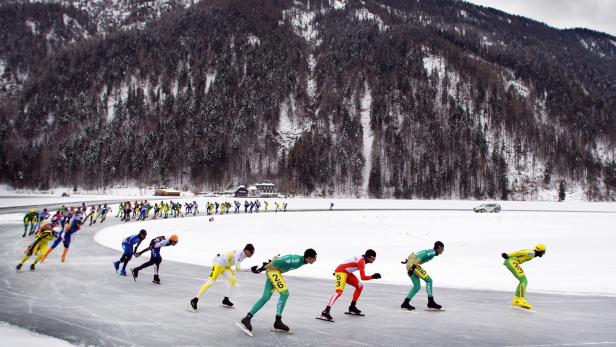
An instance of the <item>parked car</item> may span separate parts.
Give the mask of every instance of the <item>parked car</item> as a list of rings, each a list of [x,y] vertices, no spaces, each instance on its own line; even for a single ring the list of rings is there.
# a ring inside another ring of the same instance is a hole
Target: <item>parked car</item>
[[[500,212],[501,208],[502,207],[498,204],[494,203],[489,203],[491,204],[481,204],[480,206],[473,208],[474,212],[478,213],[482,213],[487,212],[492,213],[492,212],[496,213]]]

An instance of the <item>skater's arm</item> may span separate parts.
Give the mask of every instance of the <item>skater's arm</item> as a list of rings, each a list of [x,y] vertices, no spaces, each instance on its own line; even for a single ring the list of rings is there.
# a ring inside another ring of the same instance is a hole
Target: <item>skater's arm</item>
[[[517,258],[525,256],[534,255],[534,252],[531,250],[519,250],[521,251],[512,252],[507,254],[509,258],[513,257],[517,257]]]
[[[360,273],[360,276],[361,280],[370,280],[374,278],[365,274],[365,260],[363,257],[358,263],[358,269]]]
[[[134,253],[138,253],[138,248],[140,244],[142,241],[140,238],[139,240],[136,244],[134,248],[133,254]]]

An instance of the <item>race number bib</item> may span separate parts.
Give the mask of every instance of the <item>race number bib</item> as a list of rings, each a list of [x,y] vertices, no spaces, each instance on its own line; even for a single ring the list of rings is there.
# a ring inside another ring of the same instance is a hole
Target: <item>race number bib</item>
[[[279,292],[280,293],[287,291],[287,286],[280,272],[278,271],[270,271],[272,272],[267,272],[267,275],[270,281],[273,285],[275,290]]]

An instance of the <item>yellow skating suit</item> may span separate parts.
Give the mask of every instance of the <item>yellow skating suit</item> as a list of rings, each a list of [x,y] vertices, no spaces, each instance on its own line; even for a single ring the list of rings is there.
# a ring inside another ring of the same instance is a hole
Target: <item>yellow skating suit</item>
[[[240,263],[247,258],[243,250],[233,250],[217,256],[213,261],[211,273],[207,281],[200,288],[195,298],[198,298],[208,289],[213,285],[221,274],[228,280],[228,285],[225,297],[229,298],[236,284],[236,278],[235,271],[240,270]]]
[[[545,252],[545,245],[541,244],[536,245],[534,250],[528,249],[518,251],[509,253],[503,253],[502,256],[505,259],[504,264],[519,281],[519,283],[516,289],[516,293],[512,302],[512,305],[524,308],[531,309],[532,305],[527,302],[525,298],[525,294],[528,283],[526,276],[520,265],[521,264],[537,257],[543,256]]]
[[[25,250],[23,258],[21,259],[17,268],[20,269],[23,264],[33,255],[37,256],[35,260],[31,266],[31,270],[34,270],[34,266],[44,257],[47,252],[48,248],[48,242],[56,238],[57,234],[58,226],[54,229],[49,230],[41,229],[37,235],[35,241],[30,244]]]

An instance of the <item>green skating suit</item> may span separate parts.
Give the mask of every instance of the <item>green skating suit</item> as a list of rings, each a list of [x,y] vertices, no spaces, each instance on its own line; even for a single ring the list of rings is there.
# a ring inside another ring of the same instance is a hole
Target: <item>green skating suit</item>
[[[277,305],[276,315],[281,316],[288,298],[289,292],[281,273],[283,273],[299,268],[305,264],[304,256],[300,255],[287,255],[273,259],[266,267],[267,278],[262,296],[253,306],[250,312],[253,316],[258,312],[271,297],[274,291],[278,291],[280,295]]]
[[[426,290],[428,298],[433,296],[432,291],[433,281],[427,273],[420,265],[428,262],[433,259],[437,255],[435,249],[427,249],[418,252],[417,254],[413,253],[409,255],[406,263],[407,271],[410,270],[413,265],[415,265],[415,269],[413,273],[409,276],[413,284],[413,286],[406,297],[410,300],[417,294],[421,287],[420,278],[426,282]]]
[[[535,251],[530,249],[520,250],[521,251],[512,252],[507,254],[508,258],[504,261],[503,265],[505,265],[519,282],[518,286],[516,288],[516,296],[524,299],[527,285],[528,285],[528,281],[523,270],[519,265],[530,260],[535,257]]]

